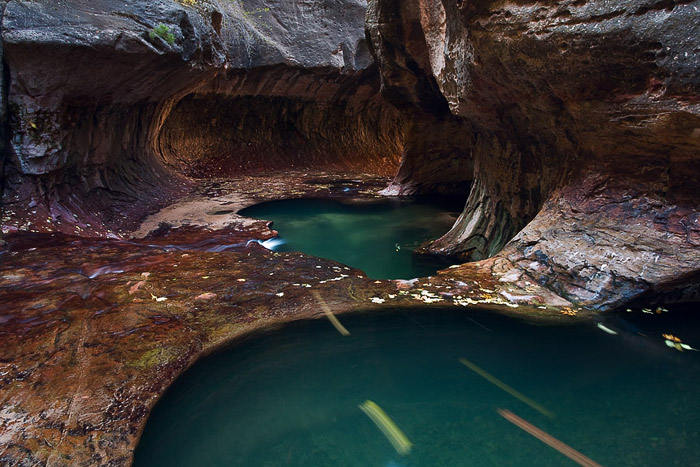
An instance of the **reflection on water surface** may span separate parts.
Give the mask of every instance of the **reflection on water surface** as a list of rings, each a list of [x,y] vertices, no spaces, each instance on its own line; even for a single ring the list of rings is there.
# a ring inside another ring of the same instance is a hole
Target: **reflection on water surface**
[[[444,234],[452,227],[463,205],[453,200],[449,203],[424,200],[395,199],[369,204],[348,204],[326,199],[297,199],[264,203],[244,209],[239,214],[255,218],[272,220],[280,236],[270,247],[276,251],[298,251],[334,260],[365,271],[369,277],[377,279],[406,279],[431,275],[450,264],[430,257],[417,257],[412,253],[421,243],[435,239]]]

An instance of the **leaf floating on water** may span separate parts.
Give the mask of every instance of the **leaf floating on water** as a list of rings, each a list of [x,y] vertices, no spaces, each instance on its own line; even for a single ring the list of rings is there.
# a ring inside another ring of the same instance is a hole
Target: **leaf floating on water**
[[[662,334],[663,337],[667,340],[668,340],[679,343],[681,342],[681,339],[671,334]]]
[[[345,336],[349,336],[350,332],[340,322],[335,315],[334,315],[325,301],[318,292],[314,290],[312,293],[315,298],[319,303],[324,313],[327,317],[331,323],[341,335]]]
[[[413,445],[406,436],[393,421],[377,404],[370,400],[367,400],[358,406],[376,425],[388,439],[399,454],[404,455],[409,453]]]
[[[458,361],[488,381],[532,408],[549,418],[554,418],[555,414],[540,404],[521,393],[505,383],[468,360],[464,358],[460,358]]]
[[[675,335],[669,334],[662,334],[662,336],[665,340],[665,344],[670,348],[674,348],[675,349],[682,352],[686,350],[695,351],[699,351],[687,344],[683,343],[680,338],[676,337]]]
[[[618,333],[615,331],[607,327],[601,323],[597,323],[597,327],[603,331],[609,334],[613,335],[617,335]]]
[[[578,464],[585,467],[602,467],[601,465],[589,458],[579,452],[523,419],[508,410],[502,409],[497,409],[497,412],[504,418],[544,443],[555,449]]]

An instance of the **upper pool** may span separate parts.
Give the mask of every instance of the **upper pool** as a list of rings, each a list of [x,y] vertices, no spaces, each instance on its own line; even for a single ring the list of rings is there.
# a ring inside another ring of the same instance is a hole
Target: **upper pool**
[[[423,242],[435,239],[444,234],[452,227],[464,203],[444,200],[397,199],[393,198],[371,203],[349,204],[327,199],[300,199],[276,201],[259,204],[242,210],[240,215],[274,221],[273,228],[279,232],[279,242],[272,248],[278,251],[297,251],[337,261],[362,270],[373,279],[406,279],[431,275],[450,264],[433,258],[413,255],[413,250]]]
[[[362,467],[511,466],[552,466],[577,465],[563,454],[577,452],[594,462],[581,465],[634,466],[698,466],[700,443],[699,351],[681,351],[666,344],[662,333],[674,334],[695,347],[700,336],[697,320],[677,319],[673,313],[608,319],[599,329],[594,323],[565,326],[540,326],[471,309],[467,311],[404,310],[338,316],[351,333],[344,338],[325,320],[293,323],[280,330],[250,338],[199,362],[174,383],[152,412],[135,455],[135,466],[244,466]]]

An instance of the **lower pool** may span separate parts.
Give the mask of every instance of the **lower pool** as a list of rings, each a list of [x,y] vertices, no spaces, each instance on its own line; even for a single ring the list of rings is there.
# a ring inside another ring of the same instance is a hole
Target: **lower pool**
[[[326,199],[295,199],[263,203],[241,210],[240,215],[274,221],[273,227],[281,235],[272,248],[276,251],[297,251],[337,261],[362,270],[370,277],[376,279],[407,279],[431,275],[450,264],[424,255],[418,257],[412,253],[421,243],[438,238],[450,230],[464,204],[454,200],[400,199],[389,199],[368,204],[348,204]]]
[[[152,412],[135,455],[135,466],[447,466],[557,466],[577,464],[512,420],[522,420],[576,452],[604,466],[686,466],[700,463],[700,378],[699,353],[689,350],[682,352],[665,344],[662,333],[672,333],[692,345],[700,340],[700,327],[693,321],[668,313],[662,316],[632,315],[605,321],[600,329],[594,323],[565,326],[541,326],[476,310],[459,311],[397,310],[339,316],[352,335],[343,337],[326,321],[297,322],[271,333],[255,335],[196,364],[174,383]],[[377,423],[359,407],[370,400],[386,415]]]

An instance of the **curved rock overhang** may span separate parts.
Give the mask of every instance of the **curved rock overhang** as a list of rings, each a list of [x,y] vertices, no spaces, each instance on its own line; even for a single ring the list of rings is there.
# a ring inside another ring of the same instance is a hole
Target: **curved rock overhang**
[[[698,168],[700,161],[700,81],[697,74],[700,58],[694,39],[700,32],[699,1],[662,2],[635,0],[614,3],[594,1],[445,2],[438,0],[371,0],[366,24],[382,77],[382,88],[388,100],[409,102],[418,111],[444,114],[446,107],[472,137],[464,149],[474,157],[475,181],[464,213],[451,231],[428,248],[436,254],[459,255],[466,260],[486,260],[481,267],[490,267],[507,282],[543,286],[573,304],[609,308],[651,291],[681,300],[695,297],[700,255]]]
[[[144,215],[184,193],[192,183],[190,176],[213,177],[267,170],[312,169],[395,175],[403,150],[405,118],[379,95],[378,73],[367,48],[364,31],[365,3],[360,1],[281,4],[271,9],[256,1],[236,2],[200,1],[189,7],[167,0],[129,4],[114,1],[84,2],[75,0],[58,6],[51,2],[11,2],[3,14],[4,63],[7,70],[5,88],[8,92],[9,142],[4,173],[3,222],[7,230],[60,231],[73,234],[119,236],[134,228]],[[163,38],[154,32],[163,27]]]
[[[217,254],[136,246],[125,262],[127,272],[117,281],[111,279],[122,243],[86,238],[4,257],[9,311],[19,318],[2,326],[8,341],[4,392],[7,447],[1,457],[11,463],[128,464],[149,409],[171,381],[203,354],[258,326],[318,315],[319,304],[298,281],[299,271],[313,271],[314,283],[337,312],[365,309],[395,297],[393,304],[424,306],[445,294],[450,305],[520,307],[519,315],[568,322],[578,310],[559,307],[576,304],[605,309],[648,294],[681,300],[694,296],[698,282],[698,104],[697,1],[606,1],[510,2],[377,0],[370,2],[368,28],[384,95],[401,113],[381,104],[362,27],[363,0],[278,3],[267,23],[258,22],[263,2],[198,1],[195,9],[169,1],[64,0],[3,2],[4,79],[9,112],[5,207],[27,227],[105,235],[192,184],[181,172],[204,176],[221,173],[208,159],[221,152],[229,170],[258,170],[259,165],[239,166],[262,154],[237,132],[222,131],[226,140],[207,145],[222,118],[235,120],[258,141],[268,137],[277,149],[272,164],[337,163],[325,153],[344,150],[339,124],[366,153],[364,164],[403,148],[402,163],[389,193],[414,193],[464,189],[473,167],[477,175],[466,210],[451,232],[431,246],[433,252],[478,260],[414,282],[369,280],[358,272],[347,277],[349,286],[337,287],[337,264],[297,254],[292,267],[271,252]],[[149,33],[161,23],[173,34],[173,42]],[[28,288],[14,291],[15,279],[31,277]],[[213,114],[190,115],[201,105]],[[333,124],[314,129],[320,117]],[[208,271],[231,273],[213,280]],[[177,295],[161,302],[173,287]]]
[[[465,211],[452,230],[428,248],[433,253],[489,262],[481,265],[521,284],[536,283],[570,303],[608,308],[654,290],[679,300],[694,296],[698,259],[698,161],[700,114],[697,72],[700,59],[692,41],[699,31],[697,1],[659,2],[632,0],[616,5],[596,1],[516,2],[369,1],[365,36],[363,29],[365,5],[362,1],[277,4],[268,10],[262,2],[200,1],[190,8],[168,0],[144,3],[74,1],[58,5],[51,2],[8,2],[3,15],[4,60],[9,120],[5,169],[4,224],[8,227],[116,236],[129,230],[144,214],[184,192],[192,181],[181,174],[208,176],[303,166],[391,173],[402,159],[388,194],[457,192],[472,188]],[[162,24],[168,34],[154,34]]]
[[[205,177],[303,169],[354,172],[393,176],[397,171],[403,147],[403,121],[399,113],[382,99],[378,92],[378,81],[375,67],[350,75],[339,74],[335,69],[304,69],[277,66],[253,70],[233,71],[180,100],[169,114],[158,137],[159,150],[163,159],[194,177]]]

